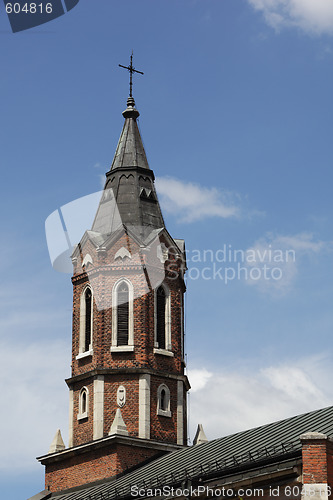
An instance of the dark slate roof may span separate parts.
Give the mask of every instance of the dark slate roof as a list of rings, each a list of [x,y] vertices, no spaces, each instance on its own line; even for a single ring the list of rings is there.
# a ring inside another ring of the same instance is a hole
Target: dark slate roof
[[[49,498],[57,500],[98,500],[130,497],[130,487],[134,485],[145,488],[158,488],[164,485],[179,485],[183,480],[209,476],[221,477],[233,471],[245,470],[264,463],[271,463],[293,457],[301,457],[300,435],[307,432],[321,432],[333,438],[333,406],[330,407],[314,411],[210,441],[206,443],[182,449],[163,456],[115,480],[106,480],[97,485],[78,489],[65,493],[53,493]]]
[[[120,225],[129,226],[135,226],[153,229],[161,229],[165,226],[154,183],[154,173],[149,167],[146,155],[136,120],[140,113],[135,108],[134,98],[130,97],[127,102],[127,108],[123,113],[125,120],[111,168],[106,175],[106,182],[103,193],[91,231],[107,235],[115,231]]]
[[[138,127],[136,120],[140,114],[135,108],[135,102],[133,98],[129,96],[127,103],[127,108],[123,113],[125,120],[111,168],[112,171],[117,168],[132,167],[139,167],[149,169],[149,167],[146,155]]]

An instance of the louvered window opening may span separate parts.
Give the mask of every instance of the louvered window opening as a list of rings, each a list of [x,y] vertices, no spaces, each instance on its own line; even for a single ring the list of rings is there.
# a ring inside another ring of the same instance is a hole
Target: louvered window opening
[[[88,288],[85,293],[85,351],[88,351],[90,347],[91,341],[91,325],[92,303],[92,294],[90,289]]]
[[[117,296],[117,345],[119,346],[128,345],[129,331],[129,289],[127,284],[123,283],[118,287]]]
[[[166,317],[165,311],[166,307],[166,296],[164,288],[162,286],[157,289],[156,298],[157,302],[156,309],[157,319],[156,317],[157,340],[158,346],[161,350],[166,348],[166,327],[165,323]]]

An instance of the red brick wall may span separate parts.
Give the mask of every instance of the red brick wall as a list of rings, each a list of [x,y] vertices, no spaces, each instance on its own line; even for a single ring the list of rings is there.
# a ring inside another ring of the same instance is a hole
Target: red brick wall
[[[332,492],[333,490],[333,444],[331,440],[328,440],[327,445],[327,469],[328,479],[328,483],[331,488]]]
[[[93,383],[90,378],[88,380],[80,382],[74,384],[74,404],[73,427],[73,447],[93,440]],[[77,416],[79,411],[79,398],[80,392],[83,387],[87,387],[89,392],[88,397],[88,417],[83,419],[78,420]]]
[[[55,462],[46,466],[45,479],[45,488],[53,492],[62,490],[93,482],[101,479],[110,478],[142,462],[158,453],[156,450],[147,449],[117,444],[111,448],[103,448],[65,459],[60,462]]]
[[[96,266],[88,267],[88,273],[78,273],[83,270],[78,264],[73,279],[74,290],[73,295],[73,338],[72,361],[72,376],[85,373],[97,367],[128,367],[149,366],[157,370],[175,373],[183,373],[183,366],[181,356],[181,333],[182,329],[181,320],[181,296],[184,290],[184,284],[180,278],[172,279],[172,274],[167,272],[167,276],[164,282],[168,285],[171,295],[171,332],[173,358],[157,356],[153,354],[154,342],[154,292],[148,290],[146,278],[142,271],[142,266],[134,269],[131,261],[114,261],[114,254],[122,247],[130,248],[132,255],[139,254],[139,246],[124,235],[107,253],[105,259],[108,265],[96,267],[96,273],[92,271]],[[134,320],[134,336],[135,352],[123,354],[110,352],[112,328],[112,290],[114,285],[120,277],[127,277],[132,282],[136,295],[141,295],[134,300],[133,308]],[[80,315],[80,298],[84,288],[90,282],[94,297],[93,346],[94,356],[77,360],[76,357],[79,351]],[[100,259],[89,240],[82,251],[82,259],[87,253],[91,254],[94,263]],[[136,263],[139,267],[143,262],[137,256]],[[103,309],[99,302],[99,298],[103,300]],[[167,261],[166,268],[170,265]]]
[[[303,472],[303,484],[327,483],[332,486],[333,472],[333,450],[332,443],[327,439],[317,439],[305,438],[306,434],[302,440],[302,450]]]
[[[134,376],[129,374],[115,375],[105,377],[104,394],[104,435],[108,435],[110,428],[115,416],[117,405],[117,391],[119,386],[122,385],[126,388],[126,404],[121,409],[122,416],[130,436],[131,435],[136,437],[138,436],[139,404],[139,384],[138,375]]]
[[[184,371],[181,348],[182,342],[182,296],[185,291],[185,287],[180,271],[181,263],[172,256],[165,264],[165,282],[169,288],[171,299],[171,337],[173,357],[166,356],[154,353],[154,294],[142,266],[147,265],[148,276],[152,277],[154,268],[159,269],[161,264],[154,249],[143,251],[134,240],[123,234],[111,247],[104,251],[97,251],[93,243],[87,239],[81,246],[72,278],[73,286],[73,335],[72,358],[72,377],[86,375],[86,379],[70,384],[74,391],[73,446],[93,441],[93,376],[90,371],[97,369],[148,369],[156,372],[151,377],[151,439],[177,444],[177,380],[169,378],[168,374],[183,375]],[[139,372],[131,374],[117,373],[104,375],[104,436],[108,435],[117,407],[117,390],[120,385],[124,385],[126,389],[126,405],[120,410],[130,436],[138,437],[139,403]],[[112,336],[112,289],[121,276],[131,280],[134,290],[133,316],[134,320],[134,352],[111,352]],[[70,477],[83,470],[90,480],[95,480],[105,473],[99,471],[96,477],[95,464],[102,463],[100,471],[120,471],[128,463],[141,461],[136,447],[126,451],[127,455],[132,452],[133,457],[115,457],[109,454],[90,458],[87,454],[74,458],[71,465],[65,465]],[[91,286],[94,298],[93,315],[93,355],[77,360],[79,352],[80,322],[80,298],[88,282]],[[157,415],[157,388],[163,382],[170,388],[171,402],[171,417]],[[83,385],[89,388],[89,414],[87,419],[77,421],[79,393]],[[114,259],[116,252],[123,247],[127,248],[133,259]],[[94,264],[82,267],[81,262],[88,252],[92,258]],[[57,477],[62,474],[63,465],[56,472],[57,465],[46,474],[52,473],[52,477]],[[187,420],[185,409],[184,422],[185,445]],[[68,480],[74,485],[76,478]],[[186,409],[186,393],[183,400]],[[142,459],[146,458],[146,450]],[[166,247],[168,242],[164,240]]]
[[[163,377],[159,377],[151,376],[151,411],[150,415],[151,421],[151,439],[161,441],[173,443],[177,443],[177,380],[171,379],[166,379]],[[170,403],[171,417],[157,415],[157,395],[158,387],[162,384],[166,384],[170,391]]]

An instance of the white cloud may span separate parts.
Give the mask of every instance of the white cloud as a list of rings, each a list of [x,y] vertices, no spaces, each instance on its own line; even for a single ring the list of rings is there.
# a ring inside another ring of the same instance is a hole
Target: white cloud
[[[177,216],[180,222],[192,222],[204,219],[208,217],[218,217],[222,218],[239,217],[241,212],[239,204],[239,196],[234,193],[220,190],[214,187],[204,187],[191,182],[185,182],[178,179],[167,177],[160,177],[156,179],[156,185],[161,204],[163,210]]]
[[[13,470],[19,471],[36,469],[41,466],[36,462],[35,457],[46,454],[56,431],[60,426],[65,440],[67,439],[68,425],[68,390],[63,381],[64,376],[68,375],[69,359],[69,347],[66,342],[57,341],[50,343],[40,343],[27,344],[22,341],[13,345],[0,341],[1,362],[0,373],[4,406],[1,419],[0,436],[1,446],[0,471],[9,473]]]
[[[257,10],[262,12],[267,23],[278,31],[282,28],[287,27],[296,27],[301,29],[306,33],[319,35],[324,34],[333,34],[333,4],[332,0],[248,0],[250,4]]]
[[[331,404],[333,391],[326,382],[332,378],[332,361],[322,356],[318,356],[269,366],[259,367],[254,370],[244,367],[241,362],[233,364],[236,368],[227,367],[217,371],[203,367],[194,368],[189,371],[189,379],[192,386],[190,400],[191,435],[193,439],[197,423],[202,423],[209,440],[218,437]],[[40,465],[36,462],[34,457],[46,454],[57,428],[60,427],[66,444],[68,440],[68,390],[63,381],[64,376],[68,375],[69,361],[69,346],[64,342],[56,341],[47,343],[21,344],[20,348],[1,341],[0,348],[2,359],[0,370],[5,408],[2,414],[0,433],[1,447],[0,472],[10,474],[12,470],[21,472],[38,469]],[[325,394],[321,388],[325,388]]]
[[[305,256],[312,257],[322,252],[332,250],[332,243],[318,240],[315,240],[313,234],[304,232],[293,235],[274,235],[270,233],[256,241],[252,247],[248,248],[245,252],[246,263],[249,271],[249,276],[245,283],[256,286],[258,290],[265,293],[269,292],[273,294],[284,294],[290,290],[294,283],[299,269],[300,264]]]
[[[194,392],[203,389],[206,385],[209,380],[213,375],[212,373],[207,370],[208,369],[202,368],[204,369],[195,369],[191,370],[191,382],[192,392]]]
[[[238,369],[227,367],[218,371],[203,369],[189,370],[189,379],[192,387],[190,397],[190,437],[194,437],[197,424],[202,423],[208,440],[251,428],[316,409],[331,405],[333,392],[326,383],[332,376],[332,361],[319,355],[313,357],[266,367],[259,367],[255,370],[243,369],[241,362]]]

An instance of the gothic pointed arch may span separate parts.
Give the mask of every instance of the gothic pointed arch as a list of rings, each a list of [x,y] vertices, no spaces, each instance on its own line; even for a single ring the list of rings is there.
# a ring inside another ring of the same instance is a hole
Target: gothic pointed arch
[[[155,315],[155,351],[162,353],[163,351],[167,352],[171,352],[172,347],[171,342],[171,298],[170,291],[167,285],[163,282],[155,291],[154,309]]]
[[[82,357],[82,355],[92,355],[93,345],[93,293],[90,285],[86,285],[83,290],[81,294],[80,301],[80,325],[79,348],[79,357]]]
[[[157,394],[157,415],[165,416],[167,417],[171,417],[170,402],[170,391],[167,385],[163,383],[158,387]]]
[[[88,417],[89,407],[89,392],[88,388],[85,386],[80,390],[79,397],[78,414],[77,416],[78,420],[83,419]]]
[[[112,342],[111,351],[130,351],[134,349],[133,318],[133,284],[126,278],[120,278],[115,284],[112,291]]]

